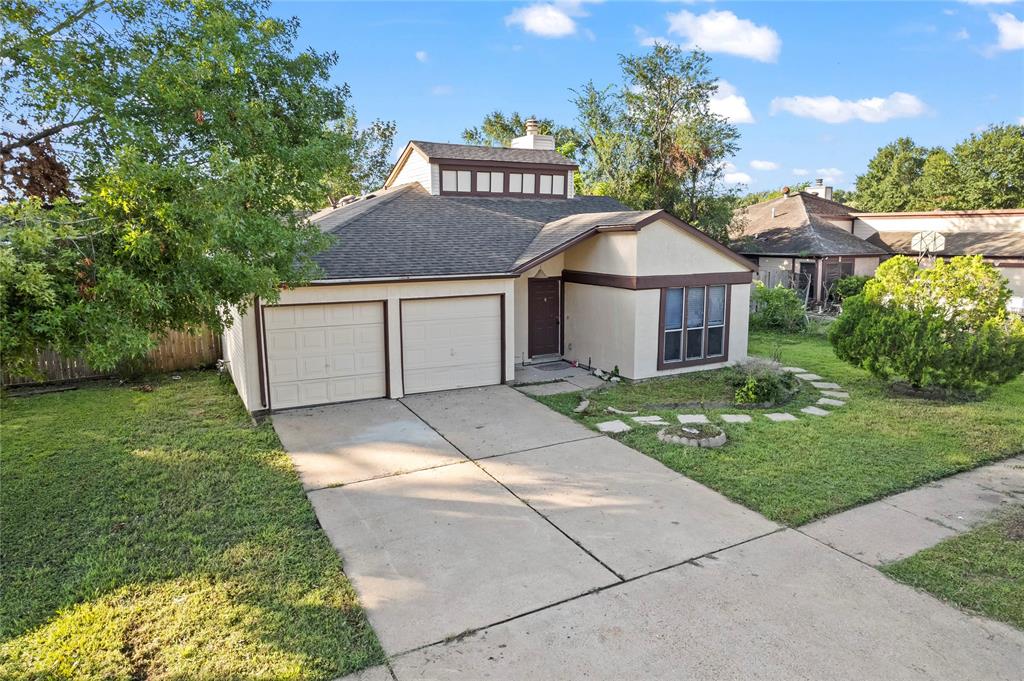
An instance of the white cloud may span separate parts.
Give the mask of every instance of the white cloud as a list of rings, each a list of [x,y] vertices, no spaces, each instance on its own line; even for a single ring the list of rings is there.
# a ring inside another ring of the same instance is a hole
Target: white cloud
[[[766,26],[759,26],[748,20],[739,18],[730,11],[711,10],[699,16],[685,10],[667,16],[670,33],[681,37],[685,46],[689,48],[699,47],[708,52],[721,52],[749,58],[764,62],[776,62],[781,48],[781,40],[774,30]]]
[[[429,57],[428,53],[422,50],[418,50],[420,51],[415,52],[415,57],[419,62],[424,63],[428,61]]]
[[[1022,116],[1018,118],[1018,124],[1024,126],[1024,116]]]
[[[537,3],[516,9],[505,17],[505,25],[510,26],[519,25],[524,31],[546,38],[558,38],[574,35],[577,31],[577,25],[574,17],[584,17],[588,14],[583,10],[581,0],[565,0],[549,3]],[[585,35],[593,40],[593,33],[585,30]]]
[[[832,167],[834,168],[817,168],[816,173],[817,177],[823,179],[824,182],[831,183],[836,183],[841,181],[844,174],[842,170]]]
[[[792,171],[794,175],[799,176],[807,176],[810,172],[804,168],[794,168]]]
[[[751,176],[743,172],[728,172],[724,174],[724,181],[728,184],[749,184],[751,181]]]
[[[784,111],[800,117],[812,118],[831,124],[843,123],[852,120],[858,120],[871,123],[880,123],[896,118],[908,118],[923,115],[927,110],[926,104],[913,95],[901,92],[894,92],[886,97],[875,97],[856,100],[842,100],[834,96],[814,97],[803,96],[781,97],[772,100],[771,109],[773,114]]]
[[[961,28],[959,31],[954,34],[953,38],[958,41],[967,40],[970,38],[970,33],[965,28]]]
[[[943,14],[948,16],[952,16],[956,14],[956,10],[950,9],[946,8],[948,9],[943,9],[942,12]]]
[[[753,160],[749,162],[752,169],[765,171],[776,170],[780,167],[778,163],[772,161],[760,160]]]
[[[436,85],[431,88],[431,94],[435,96],[447,96],[453,94],[454,88],[450,85]]]
[[[710,111],[724,117],[733,123],[753,123],[755,120],[747,104],[745,97],[741,96],[733,85],[726,81],[719,79],[718,90],[710,99]]]
[[[1000,14],[990,14],[990,18],[996,26],[998,31],[998,42],[995,47],[997,50],[1013,50],[1024,49],[1024,21],[1018,19],[1011,13],[1007,12]]]

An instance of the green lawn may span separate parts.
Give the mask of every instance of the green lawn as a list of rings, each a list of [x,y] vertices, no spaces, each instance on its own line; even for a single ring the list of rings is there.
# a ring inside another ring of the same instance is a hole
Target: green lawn
[[[799,416],[798,422],[774,423],[756,415],[752,424],[721,424],[731,440],[721,449],[703,450],[662,443],[655,437],[656,428],[640,426],[616,438],[778,522],[795,525],[991,461],[1024,451],[1024,377],[996,389],[988,398],[981,402],[943,403],[890,395],[883,384],[866,373],[836,359],[826,339],[815,335],[794,336],[753,334],[749,352],[767,357],[777,353],[784,364],[799,366],[840,384],[851,394],[848,404],[826,417]],[[674,378],[608,387],[592,395],[592,407],[583,416],[572,414],[580,399],[576,393],[541,397],[540,401],[593,427],[598,422],[615,417],[603,411],[606,405],[628,410],[644,404],[672,402],[671,395],[679,395],[679,402],[690,401],[720,381],[696,373]],[[812,402],[818,395],[805,389],[783,408],[768,410],[715,408],[705,411],[713,418],[720,413],[793,411]],[[674,413],[701,411],[692,409],[643,409],[643,414],[657,413],[674,422]]]
[[[997,521],[952,538],[902,561],[883,567],[883,571],[896,579],[929,592],[962,607],[1011,624],[1024,629],[1024,507],[1018,507]]]
[[[385,657],[333,550],[321,529],[271,425],[253,427],[232,386],[211,373],[184,373],[180,380],[156,379],[151,394],[106,383],[58,394],[2,399],[2,493],[0,505],[2,569],[0,600],[0,677],[7,679],[224,679],[228,678],[327,679],[382,661]]]

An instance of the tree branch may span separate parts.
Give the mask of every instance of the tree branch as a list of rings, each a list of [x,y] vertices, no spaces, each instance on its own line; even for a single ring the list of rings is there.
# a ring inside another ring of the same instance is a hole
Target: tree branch
[[[99,120],[100,116],[96,114],[83,119],[64,122],[45,129],[37,133],[0,145],[0,154],[5,154],[18,148],[28,146],[43,139],[50,137],[69,128],[87,124]]]

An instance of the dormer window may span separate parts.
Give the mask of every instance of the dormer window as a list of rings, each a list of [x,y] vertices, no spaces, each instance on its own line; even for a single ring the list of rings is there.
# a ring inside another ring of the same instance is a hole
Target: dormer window
[[[504,169],[471,167],[462,167],[441,165],[440,169],[441,193],[447,195],[458,195],[481,196],[500,195],[521,197],[566,198],[566,173],[558,171],[544,169],[540,167],[520,170],[509,167]]]

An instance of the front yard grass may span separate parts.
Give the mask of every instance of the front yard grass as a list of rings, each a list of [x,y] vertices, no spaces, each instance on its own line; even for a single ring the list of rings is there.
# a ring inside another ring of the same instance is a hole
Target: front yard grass
[[[1002,386],[981,402],[937,402],[892,395],[881,381],[836,359],[826,339],[813,335],[753,334],[749,353],[766,357],[777,354],[784,365],[804,368],[842,386],[851,395],[848,403],[824,418],[800,414],[797,409],[813,402],[819,394],[804,387],[791,403],[770,409],[710,408],[702,412],[725,430],[730,440],[723,448],[708,450],[664,443],[656,438],[657,427],[634,425],[632,430],[615,438],[778,522],[796,525],[995,460],[1024,452],[1024,377]],[[697,373],[672,378],[610,386],[590,395],[591,406],[583,416],[572,412],[580,400],[577,393],[537,397],[543,403],[588,425],[615,418],[629,419],[604,412],[606,405],[629,411],[650,404],[693,401],[719,379]],[[659,414],[672,423],[677,413],[701,413],[700,408],[642,409],[641,414]],[[723,413],[749,413],[755,416],[750,424],[725,424],[715,417]],[[796,422],[773,423],[760,415],[774,410],[797,414]]]
[[[883,571],[898,580],[924,590],[964,608],[1024,629],[1024,505],[1009,511],[999,520],[954,537],[903,560],[883,567]]]
[[[229,678],[328,679],[383,661],[384,655],[333,550],[320,528],[288,459],[269,423],[254,428],[232,387],[210,372],[156,379],[149,393],[107,383],[63,393],[3,399],[0,515],[3,570],[0,580],[0,677],[7,679],[224,679]]]

